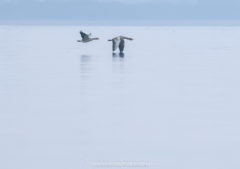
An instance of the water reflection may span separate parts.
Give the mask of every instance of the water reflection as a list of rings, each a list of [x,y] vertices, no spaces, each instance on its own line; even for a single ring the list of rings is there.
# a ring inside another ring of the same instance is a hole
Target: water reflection
[[[81,99],[84,99],[80,101],[83,102],[84,102],[85,97],[83,97],[87,95],[87,89],[89,85],[88,83],[89,83],[93,69],[92,60],[92,56],[83,54],[84,55],[80,55],[79,60],[80,58],[80,88],[82,98],[81,96]]]
[[[125,54],[123,53],[119,53],[119,57],[124,58],[125,56]]]
[[[112,56],[113,60],[118,60],[123,61],[123,60],[125,56],[125,54],[123,53],[118,53],[120,54],[114,53],[112,53]]]
[[[93,58],[89,55],[81,55],[80,58],[80,71],[82,80],[86,80],[86,78],[88,78],[91,72],[91,66],[90,62],[91,64],[91,58]]]
[[[80,59],[81,63],[82,64],[90,61],[91,60],[91,56],[87,55],[81,55]]]
[[[124,55],[125,57],[124,53],[112,53],[112,57],[113,61],[112,66],[112,75],[113,73],[112,82],[112,88],[115,89],[117,90],[115,91],[119,91],[119,89],[123,89],[125,88],[126,80],[126,70],[125,68]]]
[[[112,56],[113,58],[118,57],[118,54],[114,53],[112,53]]]

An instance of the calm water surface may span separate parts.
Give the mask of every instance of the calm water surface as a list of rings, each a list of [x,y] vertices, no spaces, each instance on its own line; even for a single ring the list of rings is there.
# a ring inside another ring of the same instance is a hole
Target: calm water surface
[[[239,158],[240,154],[240,126],[239,119],[240,81],[239,77],[240,49],[240,28],[236,27],[97,27],[11,26],[1,26],[0,32],[0,168],[8,169],[65,169],[96,168],[92,164],[98,162],[121,162],[126,161],[148,162],[147,168],[181,169],[235,169],[240,168]],[[106,40],[119,35],[134,37],[135,41],[127,41],[124,58],[111,53],[111,43]],[[101,39],[87,44],[82,44],[75,42],[81,37],[78,33],[80,29],[91,33]]]

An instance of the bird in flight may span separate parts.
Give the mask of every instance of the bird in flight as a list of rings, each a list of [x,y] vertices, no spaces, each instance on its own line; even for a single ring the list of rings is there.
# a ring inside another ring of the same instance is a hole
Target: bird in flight
[[[78,40],[77,42],[87,43],[88,42],[95,40],[99,40],[99,38],[93,38],[89,37],[91,36],[91,34],[87,34],[81,31],[80,30],[80,34],[82,38],[82,40]]]
[[[131,38],[123,36],[120,36],[116,37],[112,39],[111,39],[107,41],[112,41],[112,49],[113,53],[118,47],[119,49],[121,54],[122,53],[123,53],[125,45],[125,39],[128,40],[133,40],[133,38]]]

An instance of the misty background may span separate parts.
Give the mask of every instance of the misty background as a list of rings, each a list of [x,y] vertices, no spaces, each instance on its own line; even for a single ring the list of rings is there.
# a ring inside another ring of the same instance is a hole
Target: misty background
[[[161,0],[0,0],[0,24],[9,23],[36,23],[41,22],[52,23],[56,22],[67,23],[97,23],[101,24],[106,23],[110,24],[113,23],[172,23],[194,22],[199,23],[238,23],[240,18],[240,1],[236,0]]]

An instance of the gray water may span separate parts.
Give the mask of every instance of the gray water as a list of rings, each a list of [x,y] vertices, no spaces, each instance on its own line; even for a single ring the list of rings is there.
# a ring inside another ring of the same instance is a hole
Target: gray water
[[[97,167],[92,164],[103,162],[109,163],[118,162],[141,162],[146,163],[146,168],[161,169],[239,169],[240,143],[239,103],[240,97],[240,81],[239,76],[240,64],[240,27],[119,27],[21,26],[1,26],[0,31],[0,169],[50,169],[115,168],[107,166]],[[111,50],[111,43],[106,40],[118,35],[124,35],[132,37],[135,41],[126,41],[125,57],[113,56]],[[99,36],[100,40],[85,44],[75,42],[80,38],[78,33],[80,29],[88,32],[92,32],[93,36]]]

